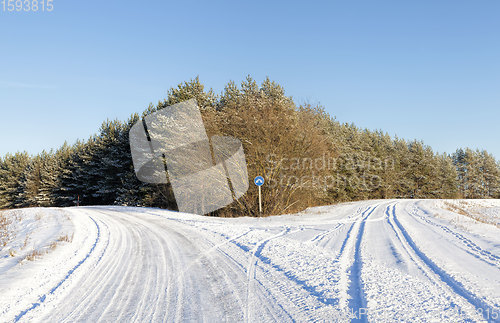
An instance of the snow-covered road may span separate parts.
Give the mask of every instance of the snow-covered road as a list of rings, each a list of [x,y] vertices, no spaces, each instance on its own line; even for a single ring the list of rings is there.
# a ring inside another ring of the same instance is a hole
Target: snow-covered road
[[[358,202],[310,209],[300,214],[260,218],[221,219],[143,208],[109,207],[86,207],[62,209],[29,209],[16,212],[19,217],[29,217],[30,213],[38,212],[39,222],[31,222],[22,230],[33,230],[34,223],[42,223],[31,243],[38,247],[62,233],[72,234],[72,241],[62,243],[34,261],[22,260],[23,247],[14,240],[0,251],[0,321],[209,321],[246,321],[423,321],[447,322],[478,321],[500,322],[500,201],[478,201],[461,204],[443,201],[385,200]],[[14,258],[8,254],[15,245],[18,249]],[[477,216],[482,222],[474,220],[470,216]]]

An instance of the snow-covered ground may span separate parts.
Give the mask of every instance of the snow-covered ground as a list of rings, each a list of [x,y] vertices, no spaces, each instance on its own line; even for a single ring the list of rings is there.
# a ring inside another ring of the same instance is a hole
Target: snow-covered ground
[[[13,233],[9,242],[0,249],[0,321],[201,321],[360,321],[389,322],[396,321],[427,322],[500,321],[500,200],[467,201],[384,200],[358,202],[310,209],[300,214],[260,218],[222,219],[144,208],[110,207],[85,207],[61,209],[33,209],[6,211],[4,215],[16,220],[9,226]],[[26,259],[34,251],[40,251],[34,259]]]

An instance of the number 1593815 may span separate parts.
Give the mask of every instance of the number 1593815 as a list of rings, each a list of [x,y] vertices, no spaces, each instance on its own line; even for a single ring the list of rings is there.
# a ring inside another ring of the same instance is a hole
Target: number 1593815
[[[2,11],[7,12],[50,12],[54,10],[54,0],[1,0],[1,5]]]

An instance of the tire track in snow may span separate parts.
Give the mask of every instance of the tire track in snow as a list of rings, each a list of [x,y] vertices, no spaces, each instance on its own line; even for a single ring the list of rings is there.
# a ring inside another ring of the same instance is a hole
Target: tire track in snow
[[[217,283],[212,283],[206,286],[210,288],[215,299],[221,300],[223,296],[224,298],[231,297],[220,304],[226,307],[230,304],[234,304],[235,300],[240,306],[241,309],[244,303],[242,298],[237,294],[241,290],[242,286],[237,286],[235,281],[233,280],[234,276],[241,276],[242,272],[230,266],[231,262],[220,262],[220,257],[224,259],[229,259],[222,253],[217,253],[218,249],[227,244],[232,240],[222,242],[214,247],[213,242],[203,237],[202,242],[212,246],[212,247],[202,252],[186,265],[180,275],[183,276],[189,273],[189,268],[196,266],[202,266],[210,277],[217,277]],[[200,244],[199,239],[194,239],[186,234],[181,235],[188,240],[195,250],[195,244]],[[194,227],[191,225],[183,224],[183,226]],[[193,231],[199,237],[199,232]],[[248,233],[244,233],[237,236],[242,236]],[[201,305],[203,300],[199,300]],[[238,320],[242,320],[242,317],[237,319]],[[233,277],[228,276],[231,273]],[[199,231],[199,227],[195,229]],[[178,319],[182,321],[182,317]]]
[[[105,261],[96,263],[94,269],[78,283],[88,287],[83,291],[81,296],[76,299],[70,299],[74,302],[72,312],[58,314],[70,321],[76,321],[83,316],[91,305],[97,297],[97,295],[102,296],[107,285],[103,284],[111,278],[115,273],[116,269],[119,265],[118,262],[114,262],[106,261],[107,258],[112,256],[105,253],[111,241],[115,239],[116,230],[112,237],[112,232],[108,227],[117,228],[116,223],[107,223],[106,220],[109,222],[109,216],[107,213],[93,209],[92,212],[96,213],[101,217],[101,221],[108,229],[108,233],[106,241],[107,245],[100,257],[105,259]],[[114,242],[112,246],[117,244],[121,245],[123,240],[120,234],[118,243]]]
[[[359,312],[366,308],[366,296],[364,292],[363,285],[361,278],[361,269],[362,265],[361,254],[361,244],[365,228],[366,220],[373,214],[377,207],[376,206],[364,212],[363,217],[360,221],[358,230],[355,239],[353,261],[351,267],[348,269],[350,282],[347,292],[351,297],[348,303],[350,313],[354,315],[351,322],[366,322],[366,316]]]
[[[450,289],[455,294],[463,299],[475,308],[476,312],[481,314],[485,320],[490,321],[489,313],[499,313],[500,307],[496,303],[495,306],[491,306],[473,293],[465,288],[461,283],[456,280],[449,274],[437,265],[426,255],[421,251],[397,218],[396,213],[396,205],[393,205],[391,214],[388,219],[392,219],[394,226],[390,221],[389,223],[405,248],[410,255],[413,254],[412,258],[415,262],[426,274],[430,278],[434,278],[441,282],[441,286],[445,286]],[[457,309],[460,313],[462,310],[458,305],[452,302],[451,307],[458,307]],[[419,259],[422,265],[419,265],[415,258]]]
[[[247,274],[247,288],[249,283],[248,274],[249,270],[248,259],[254,255],[262,264],[266,264],[276,273],[282,274],[286,279],[299,285],[300,288],[308,292],[312,296],[317,297],[318,300],[327,304],[328,301],[314,289],[314,287],[310,286],[271,262],[271,259],[264,256],[260,252],[254,253],[256,247],[251,249],[236,240],[247,235],[248,233],[256,231],[256,229],[249,230],[239,235],[232,237],[227,236],[224,234],[204,228],[200,229],[207,231],[220,236],[228,240],[218,245],[217,248],[232,262]],[[292,317],[279,301],[273,293],[254,275],[254,279],[250,283],[257,283],[260,288],[253,289],[264,298],[271,300],[276,309],[284,315],[289,321],[294,321]],[[286,281],[272,280],[273,285],[272,287],[274,291],[286,296],[289,301],[293,301],[294,304],[299,305],[303,303],[304,300],[290,290],[290,286],[286,284]],[[235,255],[231,255],[219,247],[230,245],[238,248],[241,254],[248,261],[246,266],[234,258]],[[260,303],[266,307],[268,314],[276,317],[268,304],[269,302]],[[301,227],[296,230],[291,231],[286,234],[296,233],[305,229]],[[260,269],[265,273],[265,269],[255,265],[255,269]],[[280,316],[276,321],[282,320],[284,316]],[[260,250],[262,252],[263,246]]]
[[[120,321],[120,317],[126,315],[126,311],[137,310],[142,309],[137,306],[137,302],[130,302],[133,298],[144,294],[145,290],[142,286],[135,284],[144,273],[147,280],[144,285],[149,287],[152,277],[152,266],[146,266],[145,271],[137,270],[137,266],[142,263],[144,266],[146,263],[142,257],[145,253],[145,245],[151,246],[151,239],[146,239],[142,227],[137,223],[133,223],[137,225],[130,226],[129,236],[132,236],[132,242],[124,253],[124,260],[128,256],[127,260],[122,262],[124,269],[120,268],[121,272],[114,275],[120,276],[122,280],[115,284],[116,287],[110,289],[113,293],[107,305],[99,316],[104,317],[113,317]],[[118,221],[121,220],[118,214],[114,214]],[[135,266],[130,266],[128,263],[138,264]],[[139,249],[136,252],[135,248]]]
[[[334,227],[330,229],[320,233],[311,239],[309,240],[312,242],[316,242],[314,243],[318,244],[324,239],[331,234],[339,231],[345,224],[350,223],[355,223],[355,219],[356,220],[364,215],[361,214],[363,210],[363,208],[359,208],[354,214],[354,215],[347,217],[346,220],[340,221]]]
[[[86,285],[92,288],[87,290],[87,296],[84,301],[78,300],[79,306],[76,312],[76,316],[75,320],[80,321],[84,317],[93,321],[97,320],[107,306],[103,300],[108,300],[109,295],[116,295],[115,291],[127,273],[128,267],[124,261],[124,257],[129,249],[130,246],[127,240],[125,239],[126,233],[123,226],[117,224],[120,219],[109,219],[109,215],[104,212],[96,211],[101,217],[101,221],[108,221],[109,226],[113,227],[110,236],[115,253],[107,255],[107,258],[103,265],[106,266],[97,272],[99,273],[92,272],[86,277],[88,282]],[[113,280],[112,277],[121,277],[121,280]],[[108,258],[114,258],[116,261],[109,261]],[[117,238],[116,236],[117,228],[119,233]],[[119,239],[116,241],[111,239]],[[112,235],[114,231],[115,236]]]
[[[316,287],[309,285],[306,281],[302,281],[291,272],[286,271],[277,265],[273,264],[271,259],[263,256],[259,253],[254,253],[262,263],[270,265],[270,268],[276,272],[280,273],[291,282],[297,284],[307,295],[312,297],[321,304],[327,306],[338,305],[339,301],[337,298],[333,299],[326,297],[323,293],[316,290]],[[294,314],[298,316],[301,311],[306,311],[306,315],[311,319],[315,316],[314,311],[310,312],[311,309],[306,307],[304,296],[299,296],[290,289],[290,285],[288,285],[278,281],[273,283],[278,287],[282,294],[287,296],[300,310]],[[377,207],[367,207],[362,213],[359,209],[360,221],[352,222],[348,230],[339,252],[333,261],[335,263],[339,263],[339,259],[345,257],[349,257],[346,252],[347,244],[354,239],[351,233],[355,225],[368,218],[368,216],[372,214]],[[346,281],[348,280],[347,273],[349,270],[347,264],[344,269],[345,274],[344,276]],[[318,316],[315,320],[322,320]],[[264,246],[260,246],[260,250],[262,250]],[[347,296],[347,287],[345,293]],[[265,241],[266,244],[269,241]]]
[[[104,222],[100,222],[105,228],[106,226],[106,231],[108,234],[106,239],[102,235],[100,240],[106,241],[106,244],[103,249],[97,260],[93,265],[95,268],[102,263],[101,262],[101,261],[107,250],[110,242],[109,235],[110,234],[108,225]],[[76,313],[81,306],[81,304],[79,308],[77,305],[81,303],[76,303],[77,307],[72,310],[66,317],[70,317]],[[79,284],[85,284],[85,282],[89,281],[89,280],[88,276],[87,276],[83,278],[83,281],[80,281]],[[84,299],[89,297],[89,295],[84,296],[86,297],[80,297],[80,301],[83,301]],[[103,233],[101,231],[101,236]]]
[[[159,301],[154,296],[167,295],[167,286],[169,281],[173,281],[173,276],[172,271],[168,270],[167,257],[167,251],[160,236],[156,234],[150,236],[155,241],[150,241],[151,249],[159,248],[159,254],[166,256],[160,258],[160,265],[157,269],[150,265],[150,272],[156,273],[150,277],[148,281],[147,286],[155,285],[155,290],[154,294],[148,294],[148,290],[144,287],[140,300],[137,305],[139,310],[135,311],[131,321],[138,321],[142,317],[147,317],[152,318],[152,321],[165,321],[166,319],[164,313],[168,313],[164,303]],[[148,265],[144,263],[144,267]],[[159,268],[163,268],[163,270],[159,269]]]
[[[327,306],[334,305],[338,303],[337,299],[330,299],[325,297],[321,292],[317,291],[315,286],[309,285],[307,281],[300,280],[294,273],[287,270],[272,262],[273,260],[261,254],[267,244],[273,240],[279,240],[287,235],[302,231],[304,227],[300,227],[294,230],[286,229],[282,232],[276,235],[263,240],[250,250],[255,258],[255,265],[250,275],[252,276],[248,286],[258,286],[253,294],[268,295],[268,299],[273,300],[273,305],[286,316],[289,321],[296,321],[295,317],[299,317],[298,321],[305,320],[321,321],[322,318],[313,311],[317,306],[312,305],[310,297],[319,303]],[[282,297],[292,304],[292,309],[293,315],[287,310]],[[266,285],[256,276],[257,270],[267,278]],[[271,315],[274,315],[267,303],[264,303]],[[285,318],[275,319],[275,321],[281,321]]]
[[[500,257],[488,251],[483,249],[475,243],[461,234],[443,225],[437,223],[419,214],[418,210],[422,211],[426,216],[431,214],[419,206],[417,206],[421,203],[416,203],[417,207],[412,210],[411,214],[426,222],[426,223],[439,228],[442,230],[458,239],[465,247],[461,249],[478,259],[488,264],[496,267],[500,267]]]
[[[288,228],[275,235],[260,241],[251,249],[237,241],[239,239],[254,231],[258,231],[261,229],[250,229],[241,234],[231,237],[219,232],[208,229],[197,225],[200,221],[174,219],[168,219],[178,223],[190,226],[197,229],[212,233],[225,239],[226,241],[216,245],[202,254],[204,255],[214,251],[212,249],[217,249],[242,270],[246,273],[247,280],[246,285],[247,291],[244,306],[244,311],[245,319],[251,313],[250,309],[257,293],[264,298],[276,301],[272,304],[277,307],[276,309],[284,314],[286,318],[293,321],[292,317],[279,302],[274,295],[270,293],[268,289],[262,284],[256,276],[257,263],[260,261],[264,263],[270,263],[269,259],[261,255],[262,250],[269,241],[289,234],[299,232],[305,228],[301,227],[292,231]],[[224,251],[221,247],[229,244],[238,248],[248,260],[246,266],[239,262],[232,256],[228,253]],[[258,304],[265,307],[267,314],[274,317],[275,321],[280,321],[284,316],[277,317],[274,310],[268,302],[261,302]],[[275,269],[286,276],[290,281],[298,282],[290,277],[286,273],[275,266],[271,266]],[[281,291],[290,296],[295,296],[289,291],[289,286],[288,289],[281,289]],[[300,284],[302,288],[309,290],[307,285]],[[279,282],[273,282],[282,286],[286,285]],[[254,288],[256,282],[260,288]],[[252,260],[256,261],[252,266]],[[260,312],[263,311],[261,307]],[[299,304],[300,300],[296,303]]]
[[[201,265],[207,277],[211,277],[210,281],[216,278],[217,282],[207,284],[205,290],[210,292],[208,296],[215,298],[213,302],[225,307],[223,312],[238,313],[237,309],[230,307],[239,304],[239,308],[243,308],[243,298],[237,293],[242,290],[242,286],[238,286],[234,278],[242,275],[243,271],[233,265],[233,260],[229,259],[224,252],[220,252],[222,247],[229,244],[234,239],[246,235],[248,231],[222,242],[218,244],[200,234],[201,228],[196,225],[194,221],[189,222],[177,219],[158,217],[162,220],[168,220],[171,224],[167,225],[163,222],[153,224],[145,220],[140,220],[153,235],[157,235],[163,239],[162,245],[166,245],[170,250],[170,260],[184,253],[186,249],[195,251],[196,256],[187,263],[173,264],[174,268],[184,268],[181,272],[171,279],[168,289],[172,295],[167,295],[167,300],[175,300],[175,304],[168,302],[169,308],[161,312],[167,313],[161,321],[181,321],[186,319],[184,306],[186,302],[184,288],[176,291],[183,294],[174,294],[170,285],[177,286],[185,286],[189,284],[189,291],[195,290],[201,281],[193,280],[194,275],[189,274],[191,269],[198,269]],[[172,244],[171,239],[165,239],[165,232],[169,232],[171,236],[176,236],[184,242]],[[207,299],[199,298],[193,303],[201,305],[206,304]],[[173,311],[169,310],[171,304],[176,305],[172,307]],[[207,243],[208,248],[200,247]],[[186,296],[202,297],[190,294]],[[241,321],[243,317],[233,319]],[[190,304],[189,310],[194,305]]]
[[[335,299],[329,299],[316,290],[316,288],[307,284],[307,282],[300,280],[292,274],[272,263],[270,259],[262,255],[261,253],[267,243],[271,240],[282,237],[288,234],[296,233],[305,229],[301,226],[295,230],[283,233],[283,232],[258,242],[256,246],[251,249],[237,240],[253,231],[261,229],[252,229],[233,237],[228,236],[222,233],[196,225],[204,222],[182,219],[168,218],[169,220],[217,235],[227,240],[216,246],[228,258],[247,273],[247,287],[254,291],[250,294],[255,297],[257,293],[263,298],[273,300],[273,302],[259,302],[259,305],[264,307],[269,315],[275,317],[276,322],[286,318],[294,322],[292,317],[287,311],[279,302],[275,295],[268,290],[269,286],[265,287],[261,281],[256,276],[256,270],[259,269],[258,263],[267,264],[271,270],[282,275],[291,282],[297,284],[299,288],[306,292],[310,296],[314,297],[317,301],[326,305],[331,305],[339,302]],[[293,302],[299,308],[305,304],[303,297],[298,295],[290,289],[290,286],[283,282],[279,281],[272,281],[273,289],[276,293],[276,286],[281,294],[286,296],[288,300]],[[245,254],[250,253],[250,256],[245,256],[248,260],[255,256],[255,262],[252,268],[248,263],[245,267],[231,255],[219,248],[229,243],[237,247]],[[244,304],[249,308],[253,297],[249,297],[247,291],[247,298],[249,301]],[[284,314],[278,317],[274,314],[276,310]],[[295,311],[299,310],[295,315],[302,311],[295,307]],[[245,315],[252,312],[246,309]],[[274,307],[272,309],[268,303],[272,303]],[[308,317],[314,314],[309,312]],[[263,310],[261,307],[260,311],[262,315]],[[342,225],[349,222],[346,220]],[[305,311],[311,309],[301,309]],[[329,230],[320,230],[324,232]],[[261,288],[255,288],[256,285]],[[248,276],[253,277],[251,280]]]
[[[248,265],[246,266],[238,261],[232,256],[222,249],[223,246],[230,244],[234,245],[243,250],[243,252],[247,253],[251,250],[243,248],[243,246],[236,242],[236,240],[247,235],[249,233],[253,230],[248,230],[235,236],[231,237],[219,232],[211,230],[207,228],[198,226],[199,221],[175,219],[173,218],[164,218],[168,220],[181,225],[190,227],[194,230],[201,230],[215,235],[226,240],[218,244],[217,244],[207,239],[205,241],[213,246],[202,253],[188,265],[187,265],[185,269],[181,274],[183,276],[189,269],[193,265],[201,261],[209,255],[218,252],[231,262],[238,266],[242,271],[237,271],[234,269],[230,269],[235,273],[239,274],[243,271],[248,274]],[[236,286],[226,273],[226,279],[227,284],[234,287],[233,289],[237,290]],[[246,307],[248,304],[248,293],[244,303],[243,299],[239,299],[240,303]],[[248,276],[247,278],[247,289],[248,287]]]
[[[108,232],[107,239],[104,239],[114,252],[109,254],[101,254],[100,258],[103,258],[103,262],[95,265],[94,270],[88,270],[88,275],[78,282],[83,288],[76,294],[69,295],[69,298],[63,299],[55,311],[49,314],[47,320],[57,317],[58,320],[62,318],[67,321],[94,320],[100,319],[105,316],[112,317],[116,320],[123,315],[130,317],[130,311],[138,310],[137,304],[132,299],[150,292],[141,285],[130,284],[134,278],[138,278],[140,273],[145,274],[136,268],[135,273],[130,272],[134,264],[146,263],[139,257],[143,255],[140,250],[145,250],[144,244],[150,245],[149,237],[142,232],[135,222],[132,226],[129,222],[124,221],[123,214],[116,212],[111,213],[107,210],[101,211],[92,209],[92,212],[99,216],[100,222],[107,227],[111,226],[113,230]],[[139,253],[131,253],[130,241],[135,242],[139,249]],[[142,233],[139,240],[137,233]],[[129,238],[135,234],[134,240]],[[150,280],[150,276],[145,277]]]
[[[32,310],[36,308],[45,302],[47,296],[55,293],[60,286],[66,281],[67,281],[70,276],[88,259],[95,249],[100,239],[101,230],[97,222],[93,218],[89,216],[89,217],[94,223],[97,229],[97,236],[90,250],[85,257],[76,264],[73,268],[69,270],[65,277],[54,286],[50,291],[43,295],[39,297],[39,302],[33,303],[32,306],[24,310],[15,317],[14,321],[17,322],[25,315]]]
[[[322,306],[338,306],[339,301],[338,298],[331,298],[325,295],[323,291],[318,291],[317,286],[311,285],[306,281],[304,281],[297,277],[293,271],[286,270],[278,265],[273,263],[272,259],[262,255],[262,251],[267,243],[271,240],[282,238],[287,234],[295,233],[305,229],[301,226],[297,229],[285,234],[281,233],[273,237],[271,237],[263,241],[250,251],[254,251],[254,255],[257,260],[255,263],[255,270],[261,267],[256,264],[268,265],[266,267],[262,267],[262,271],[274,278],[271,286],[264,286],[255,276],[253,271],[254,281],[261,286],[263,291],[267,291],[270,295],[270,288],[273,290],[272,296],[278,303],[277,293],[282,295],[293,304],[293,317],[299,317],[298,321],[306,320],[321,321],[325,318],[316,313],[315,309]],[[281,307],[293,322],[295,319],[285,310]],[[341,313],[337,313],[337,318],[346,317]],[[370,207],[363,212],[362,216],[365,216]],[[343,242],[344,250],[348,238]],[[310,303],[314,300],[321,305]],[[351,230],[355,223],[353,222],[349,230]],[[333,262],[338,262],[338,259],[334,259]]]
[[[159,301],[164,297],[167,299],[176,299],[168,296],[172,289],[171,287],[176,279],[172,270],[168,269],[167,258],[171,264],[173,256],[171,251],[167,251],[166,247],[167,243],[159,233],[151,228],[148,223],[143,221],[136,217],[127,217],[128,225],[132,224],[141,230],[141,237],[147,244],[138,254],[142,257],[136,260],[142,264],[141,270],[136,270],[138,278],[146,276],[146,281],[136,287],[134,291],[128,292],[136,297],[128,299],[128,305],[124,306],[118,316],[117,321],[138,321],[142,318],[147,318],[151,321],[167,321],[167,313],[176,312],[169,309],[170,302],[165,302]],[[153,266],[147,261],[151,260],[145,256],[152,250],[158,250],[155,259],[159,259],[158,266]],[[117,212],[109,216],[116,216],[121,215]],[[179,287],[175,290],[179,293]],[[130,309],[127,313],[126,308]]]
[[[255,301],[254,296],[255,293],[254,280],[256,280],[256,276],[255,269],[259,260],[260,255],[267,242],[271,240],[285,235],[290,233],[290,228],[286,227],[284,230],[277,234],[267,238],[261,241],[251,250],[251,254],[249,258],[249,261],[246,272],[247,272],[247,299],[245,313],[245,322],[252,322],[251,317],[251,310],[253,306]]]

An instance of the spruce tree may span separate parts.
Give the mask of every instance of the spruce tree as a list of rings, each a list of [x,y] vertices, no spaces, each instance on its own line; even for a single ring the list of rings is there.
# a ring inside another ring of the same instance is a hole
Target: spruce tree
[[[8,154],[2,160],[0,171],[0,208],[8,208],[21,207],[24,205],[23,188],[22,188],[24,176],[26,169],[30,163],[31,157],[25,152],[22,153]]]

